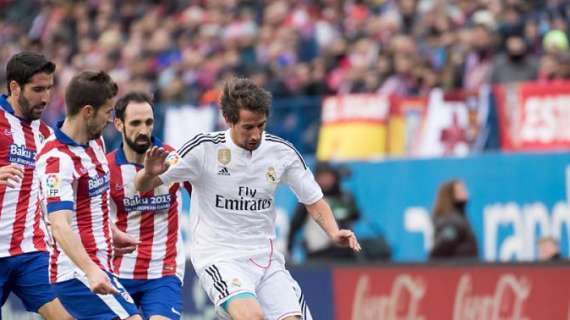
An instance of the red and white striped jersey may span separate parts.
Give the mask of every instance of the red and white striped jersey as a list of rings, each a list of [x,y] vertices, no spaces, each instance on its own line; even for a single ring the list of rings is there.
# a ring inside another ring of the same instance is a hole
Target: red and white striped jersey
[[[39,152],[37,164],[38,175],[41,185],[42,196],[48,215],[54,212],[62,210],[69,210],[73,213],[71,221],[71,229],[78,234],[82,244],[91,259],[103,270],[113,272],[111,261],[112,254],[111,229],[109,216],[110,204],[110,196],[109,192],[110,176],[109,169],[106,158],[103,139],[92,140],[86,145],[79,145],[57,128],[53,136],[47,140]],[[52,246],[50,254],[50,283],[59,282],[71,279],[82,272],[70,259],[54,240]]]
[[[0,185],[0,257],[14,256],[25,253],[39,251],[47,251],[45,226],[40,205],[38,198],[39,194],[38,181],[35,177],[35,159],[37,150],[46,138],[52,134],[52,130],[40,120],[30,121],[23,120],[14,115],[14,110],[7,100],[7,96],[3,95],[0,98],[0,167],[12,164],[19,166],[24,170],[23,179],[12,188],[5,185]]]
[[[181,195],[181,188],[185,187],[190,193],[190,184],[175,183],[169,186],[163,185],[151,191],[143,193],[136,191],[134,183],[137,171],[143,166],[127,162],[122,146],[107,155],[111,173],[111,195],[112,199],[111,214],[112,219],[120,230],[129,234],[140,241],[136,251],[126,255],[114,257],[113,262],[115,270],[120,278],[144,280],[176,275],[182,280],[183,278],[185,258],[180,227],[180,213],[182,204]],[[158,146],[163,146],[159,140],[154,138],[153,143]],[[175,151],[168,146],[164,146],[168,151]]]

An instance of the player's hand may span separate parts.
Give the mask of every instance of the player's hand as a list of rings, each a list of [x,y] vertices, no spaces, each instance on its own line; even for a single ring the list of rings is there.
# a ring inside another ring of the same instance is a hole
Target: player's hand
[[[157,176],[163,173],[168,169],[168,165],[165,161],[169,153],[163,149],[165,148],[159,147],[154,146],[147,150],[145,155],[144,166],[146,174],[153,176]]]
[[[96,266],[95,268],[86,274],[89,284],[90,289],[93,293],[106,295],[107,294],[113,294],[118,293],[118,290],[112,285],[111,281],[105,272]]]
[[[357,252],[361,251],[361,247],[354,233],[350,230],[345,229],[341,229],[335,234],[334,234],[332,238],[333,242],[340,246],[345,247],[350,247],[353,251]]]
[[[137,246],[141,243],[132,236],[128,234],[117,229],[113,230],[113,240],[114,256],[118,256],[130,253],[136,250]]]
[[[11,164],[6,166],[0,167],[0,185],[5,185],[9,187],[14,188],[19,181],[23,178],[23,170],[19,167]]]

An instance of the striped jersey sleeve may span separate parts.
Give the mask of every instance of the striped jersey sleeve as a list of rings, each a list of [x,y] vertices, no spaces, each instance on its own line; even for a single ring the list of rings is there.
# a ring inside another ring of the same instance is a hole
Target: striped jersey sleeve
[[[71,159],[66,154],[55,151],[45,157],[45,164],[40,167],[42,171],[40,175],[41,190],[43,191],[43,196],[46,206],[47,212],[50,213],[61,210],[74,210],[74,192],[72,188],[73,184],[73,171],[74,165]]]

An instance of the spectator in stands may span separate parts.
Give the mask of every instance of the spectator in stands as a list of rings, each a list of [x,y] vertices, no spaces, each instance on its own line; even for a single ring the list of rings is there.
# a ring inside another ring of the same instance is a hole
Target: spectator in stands
[[[528,49],[523,36],[516,34],[512,34],[507,37],[506,42],[506,52],[496,57],[493,64],[491,78],[492,84],[529,81],[537,78],[538,70],[538,63],[534,57],[528,55]]]
[[[478,249],[477,242],[470,224],[467,218],[465,209],[469,199],[468,191],[464,182],[460,180],[455,179],[446,182],[441,185],[439,189],[433,210],[432,216],[433,228],[434,232],[433,247],[430,253],[430,258],[434,259],[441,258],[478,258]]]
[[[538,239],[538,257],[540,261],[559,261],[563,259],[560,252],[559,242],[554,237],[550,236],[546,236]]]
[[[295,241],[295,237],[302,227],[304,227],[304,244],[307,255],[308,262],[321,262],[352,261],[356,258],[352,250],[339,247],[329,240],[327,236],[313,219],[309,219],[308,213],[304,206],[298,206],[292,219],[289,234],[288,247],[288,251],[291,252]],[[317,166],[315,173],[315,179],[322,189],[324,197],[329,204],[340,228],[346,228],[351,226],[353,222],[359,219],[360,214],[352,194],[346,191],[341,189],[341,173],[339,169],[333,167],[327,163],[322,163]]]

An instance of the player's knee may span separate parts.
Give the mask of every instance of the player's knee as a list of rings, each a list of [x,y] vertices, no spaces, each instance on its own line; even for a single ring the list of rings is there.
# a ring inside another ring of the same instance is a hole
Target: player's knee
[[[232,317],[232,320],[264,320],[265,318],[261,308],[252,306],[248,307],[250,308],[239,308],[233,309],[231,313],[230,313]]]
[[[126,319],[129,320],[142,320],[142,317],[139,315],[136,315],[132,316]]]
[[[265,318],[262,311],[260,310],[244,310],[241,312],[239,312],[232,316],[232,320],[264,320]]]

